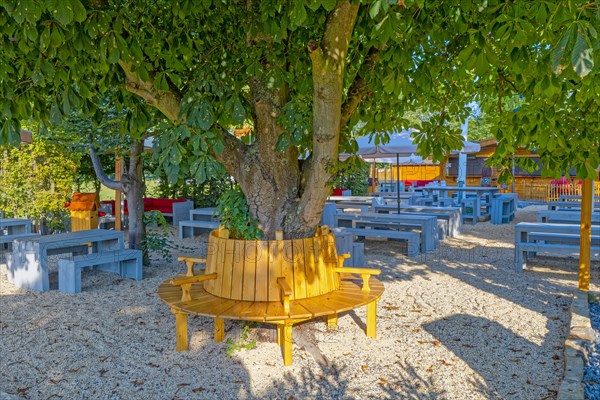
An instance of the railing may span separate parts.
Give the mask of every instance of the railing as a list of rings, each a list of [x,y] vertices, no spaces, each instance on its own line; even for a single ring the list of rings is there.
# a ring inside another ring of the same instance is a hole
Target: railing
[[[546,201],[556,201],[560,200],[560,195],[581,196],[582,192],[582,186],[577,183],[568,183],[566,184],[553,185],[551,184],[547,185]],[[600,198],[600,182],[594,182],[594,195]]]

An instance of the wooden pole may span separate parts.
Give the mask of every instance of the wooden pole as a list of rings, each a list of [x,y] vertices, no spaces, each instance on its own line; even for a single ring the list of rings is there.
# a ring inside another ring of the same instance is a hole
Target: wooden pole
[[[583,180],[581,213],[580,238],[579,278],[579,289],[585,291],[589,291],[590,275],[590,263],[591,241],[591,227],[592,205],[593,181],[590,179]]]
[[[121,203],[121,199],[122,195],[120,191],[116,189],[115,194],[115,209],[113,212],[115,216],[115,230],[119,231],[122,230],[122,224]],[[115,181],[120,181],[122,174],[122,160],[120,156],[115,156]]]
[[[375,192],[375,182],[376,168],[376,164],[375,160],[373,160],[372,167],[372,171],[371,186],[371,192]]]

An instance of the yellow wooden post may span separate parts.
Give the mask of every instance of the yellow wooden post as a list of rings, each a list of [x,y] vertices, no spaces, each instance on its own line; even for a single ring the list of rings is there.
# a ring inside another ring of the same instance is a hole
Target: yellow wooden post
[[[225,334],[224,323],[224,319],[222,318],[214,318],[214,341],[217,342],[221,342],[224,340]]]
[[[121,193],[118,189],[115,192],[115,209],[113,211],[115,218],[115,230],[119,231],[122,230],[122,226],[121,203]],[[122,174],[122,160],[120,156],[115,156],[115,181],[120,181]]]
[[[329,328],[336,328],[338,324],[338,314],[336,313],[327,316],[327,323]]]
[[[586,179],[583,181],[582,194],[581,216],[580,235],[580,250],[579,273],[579,289],[585,291],[589,291],[590,273],[590,262],[591,240],[591,226],[592,204],[592,192],[593,188],[591,179]]]
[[[188,350],[188,318],[189,314],[173,309],[172,310],[176,317],[176,349],[178,352],[181,351]]]
[[[283,345],[283,350],[284,366],[288,366],[292,365],[292,323],[287,321],[283,324],[283,328],[281,331],[283,334],[283,339],[281,340]]]
[[[279,345],[282,350],[283,348],[284,328],[284,327],[283,323],[279,325],[277,325],[277,344]]]
[[[367,318],[366,331],[366,335],[371,338],[376,338],[376,325],[377,305],[377,301],[373,301],[367,304]]]

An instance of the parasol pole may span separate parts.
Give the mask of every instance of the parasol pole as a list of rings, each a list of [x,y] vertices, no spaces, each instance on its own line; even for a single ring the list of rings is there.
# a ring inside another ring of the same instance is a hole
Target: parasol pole
[[[399,215],[400,213],[400,182],[399,163],[399,153],[396,153],[396,157],[397,165],[396,163],[397,169],[397,185],[396,189],[397,195],[397,211]]]

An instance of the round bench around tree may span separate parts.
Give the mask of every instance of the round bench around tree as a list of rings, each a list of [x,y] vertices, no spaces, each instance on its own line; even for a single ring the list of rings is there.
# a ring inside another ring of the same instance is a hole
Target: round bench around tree
[[[278,343],[282,348],[285,365],[292,365],[292,328],[294,324],[319,317],[326,317],[330,327],[337,326],[337,314],[367,305],[366,334],[374,339],[376,335],[376,303],[384,292],[383,283],[370,275],[377,275],[381,272],[376,269],[342,267],[344,259],[349,255],[337,255],[334,236],[327,227],[322,227],[313,238],[283,240],[280,232],[277,239],[270,241],[230,239],[227,229],[218,229],[209,233],[207,260],[189,257],[180,257],[179,261],[185,261],[188,268],[186,275],[180,275],[162,283],[157,291],[160,299],[168,305],[176,315],[176,342],[178,351],[188,350],[188,334],[187,319],[190,313],[214,318],[214,341],[219,342],[224,340],[224,318],[268,323],[278,325]],[[199,262],[207,263],[203,274],[194,275],[193,265]]]

